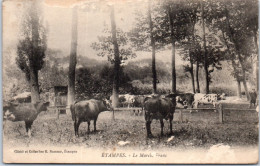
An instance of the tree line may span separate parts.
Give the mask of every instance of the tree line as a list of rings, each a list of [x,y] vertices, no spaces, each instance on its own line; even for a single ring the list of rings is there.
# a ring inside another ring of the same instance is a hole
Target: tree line
[[[136,57],[136,51],[146,51],[151,52],[152,64],[151,68],[153,80],[153,93],[157,93],[158,74],[156,64],[156,53],[164,50],[171,49],[171,92],[176,93],[176,63],[175,58],[176,50],[178,50],[182,59],[188,62],[184,67],[185,71],[190,73],[193,92],[198,92],[209,93],[212,73],[215,70],[220,70],[222,61],[228,62],[232,69],[232,77],[236,80],[237,84],[238,96],[241,96],[241,83],[242,83],[248,98],[249,96],[247,82],[248,75],[253,71],[252,64],[256,63],[256,85],[258,89],[258,0],[231,0],[227,1],[221,0],[202,1],[192,0],[148,0],[146,7],[145,12],[136,10],[134,26],[129,32],[125,32],[121,29],[117,28],[114,4],[109,6],[106,11],[110,16],[110,26],[104,25],[104,35],[98,36],[97,41],[92,43],[91,47],[98,51],[98,56],[107,56],[109,62],[114,66],[113,70],[112,93],[113,98],[112,103],[115,108],[118,104],[118,96],[120,84],[120,71],[124,63],[127,59]],[[41,70],[44,63],[46,48],[46,28],[42,27],[40,14],[37,9],[37,1],[31,3],[31,10],[28,10],[29,14],[24,18],[23,31],[17,47],[17,56],[16,61],[20,69],[24,72],[29,83],[32,95],[32,103],[40,100],[39,96],[38,71]],[[81,32],[77,32],[77,13],[79,9],[75,5],[72,16],[71,48],[68,77],[68,104],[74,103],[75,98],[75,88],[77,57],[77,37]],[[202,68],[205,76],[205,90],[200,87],[199,72]]]

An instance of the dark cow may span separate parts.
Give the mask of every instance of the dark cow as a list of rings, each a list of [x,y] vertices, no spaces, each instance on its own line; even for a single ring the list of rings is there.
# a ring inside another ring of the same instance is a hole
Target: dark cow
[[[251,108],[252,104],[255,106],[256,106],[257,94],[257,93],[254,89],[250,92],[249,93],[250,99],[250,103],[249,108]]]
[[[31,127],[33,123],[33,122],[37,117],[40,112],[45,111],[46,111],[48,106],[49,106],[49,102],[39,102],[35,103],[24,103],[22,104],[8,103],[3,106],[4,120],[17,121],[25,121],[25,123],[26,131],[29,137],[31,137]]]
[[[163,135],[163,129],[164,125],[163,120],[164,119],[168,120],[169,118],[170,124],[170,134],[172,134],[172,125],[173,115],[175,111],[175,105],[176,107],[175,98],[177,96],[155,96],[153,97],[148,97],[144,99],[144,104],[145,116],[147,133],[147,137],[152,137],[151,128],[151,123],[153,119],[159,119],[161,124],[161,135]]]
[[[94,120],[94,132],[96,132],[96,123],[99,113],[103,112],[104,111],[110,111],[112,108],[110,104],[106,99],[106,101],[100,100],[90,99],[92,100],[88,100],[77,102],[71,105],[70,107],[72,115],[72,119],[74,122],[74,126],[75,136],[79,136],[78,130],[81,122],[87,122],[88,124],[88,134],[90,131],[90,121],[93,120]]]

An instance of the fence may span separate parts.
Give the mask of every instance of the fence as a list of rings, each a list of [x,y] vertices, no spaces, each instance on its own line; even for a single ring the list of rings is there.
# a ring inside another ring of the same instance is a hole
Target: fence
[[[185,112],[198,111],[213,110],[217,112],[218,114],[218,119],[219,123],[224,123],[224,117],[225,111],[229,110],[240,111],[252,111],[256,112],[256,109],[244,108],[243,109],[239,108],[228,108],[230,107],[225,108],[222,104],[218,104],[217,106],[216,104],[216,108],[190,108],[184,109],[176,108],[175,114],[176,113],[180,114],[179,115],[179,121],[182,122],[183,122],[183,115],[181,115]]]
[[[180,122],[185,122],[184,114],[188,115],[193,118],[192,119],[192,120],[196,119],[196,117],[191,114],[193,112],[202,112],[201,114],[206,116],[204,117],[198,117],[197,116],[197,120],[194,121],[201,120],[200,118],[206,118],[210,117],[211,119],[207,120],[210,121],[216,121],[220,123],[224,123],[225,121],[224,117],[226,114],[226,119],[229,118],[230,111],[234,111],[237,115],[239,111],[245,112],[243,113],[247,115],[242,119],[239,121],[245,121],[245,119],[246,119],[248,114],[247,111],[253,112],[249,114],[252,116],[256,116],[254,115],[254,111],[256,115],[257,113],[255,109],[245,108],[239,108],[229,107],[222,104],[218,104],[217,103],[216,108],[186,108],[188,109],[180,108],[176,108],[175,113],[175,119],[177,116],[177,119],[176,120]],[[115,111],[127,111],[140,109],[142,108],[116,108]],[[212,114],[211,114],[207,112],[213,111],[218,115],[213,117],[212,116]],[[252,117],[247,117],[251,119],[247,121],[251,121]],[[253,121],[256,121],[256,118],[254,118],[255,120]],[[205,111],[205,113],[203,112],[201,111]]]

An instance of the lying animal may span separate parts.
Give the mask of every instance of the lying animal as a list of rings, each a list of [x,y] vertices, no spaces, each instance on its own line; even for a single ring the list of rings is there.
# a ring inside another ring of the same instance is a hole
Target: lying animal
[[[75,136],[79,136],[78,130],[81,122],[87,122],[88,124],[88,134],[90,131],[90,121],[93,120],[94,120],[94,132],[96,132],[96,122],[99,114],[104,111],[110,111],[112,108],[108,100],[104,101],[103,100],[99,100],[91,99],[92,100],[88,100],[76,102],[70,106],[70,108],[72,115],[72,119],[74,122],[74,126]]]

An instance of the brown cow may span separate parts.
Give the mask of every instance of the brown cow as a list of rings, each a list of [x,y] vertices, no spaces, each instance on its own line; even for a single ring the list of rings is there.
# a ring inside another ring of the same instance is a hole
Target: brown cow
[[[112,110],[112,108],[110,104],[106,99],[106,101],[91,99],[92,100],[88,100],[77,102],[71,105],[70,107],[72,115],[72,119],[74,122],[74,126],[75,136],[79,136],[78,130],[81,122],[88,122],[88,134],[90,131],[90,121],[93,120],[94,120],[94,132],[96,132],[96,123],[99,113],[103,112],[104,111],[108,111]]]
[[[25,121],[26,131],[29,137],[31,137],[31,127],[33,123],[33,122],[37,117],[40,112],[45,111],[46,111],[48,106],[49,106],[49,102],[38,102],[36,103],[27,103],[19,104],[9,103],[5,104],[3,108],[4,114],[4,120],[9,120],[14,122],[17,121]]]
[[[170,124],[170,134],[172,134],[172,125],[173,115],[175,111],[176,102],[175,95],[173,95],[169,96],[161,97],[163,96],[157,96],[149,97],[145,98],[144,103],[145,116],[147,132],[147,137],[152,137],[151,128],[151,123],[153,119],[159,119],[161,124],[161,135],[163,135],[163,129],[164,125],[163,120],[164,119],[168,120],[169,118]]]

